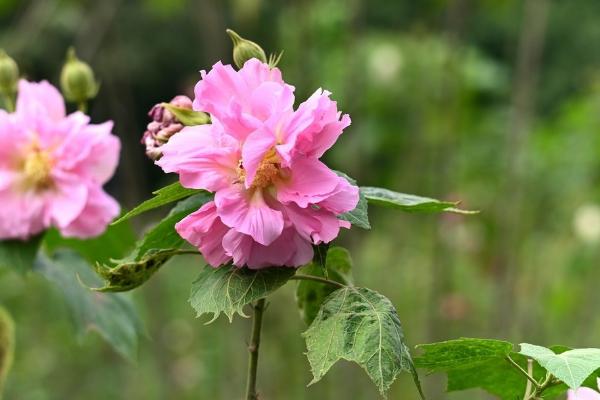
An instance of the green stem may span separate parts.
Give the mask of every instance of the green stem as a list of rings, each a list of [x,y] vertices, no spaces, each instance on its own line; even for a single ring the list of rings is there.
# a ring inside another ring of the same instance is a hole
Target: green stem
[[[258,361],[263,314],[265,307],[265,298],[258,300],[254,306],[254,311],[252,331],[250,342],[248,346],[249,356],[246,390],[245,400],[258,400],[258,396],[256,388]]]
[[[80,101],[79,103],[78,101],[78,106],[77,106],[79,111],[83,113],[87,113],[87,109],[88,109],[86,101]]]
[[[335,286],[339,288],[346,288],[347,286],[339,282],[320,277],[311,275],[297,274],[290,278],[290,280],[306,280],[318,282]]]
[[[519,365],[509,356],[508,357],[507,355],[506,360],[522,374],[531,382],[536,389],[536,391],[540,388],[540,384],[526,371]]]
[[[173,253],[173,255],[195,255],[200,256],[201,254],[196,250],[174,250]]]

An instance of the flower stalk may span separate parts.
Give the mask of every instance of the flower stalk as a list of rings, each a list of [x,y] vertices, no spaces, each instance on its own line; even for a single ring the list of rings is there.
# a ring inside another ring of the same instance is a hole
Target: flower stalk
[[[254,310],[252,330],[250,342],[248,346],[249,356],[246,390],[245,400],[258,400],[258,394],[256,388],[259,351],[260,345],[263,314],[265,309],[265,298],[258,300],[254,306]]]

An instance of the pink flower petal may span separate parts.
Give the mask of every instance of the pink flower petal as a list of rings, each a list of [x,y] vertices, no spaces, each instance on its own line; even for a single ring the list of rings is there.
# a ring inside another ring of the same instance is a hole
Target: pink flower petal
[[[261,190],[245,191],[241,185],[236,185],[216,192],[215,197],[215,203],[217,207],[217,212],[224,224],[240,232],[251,236],[254,240],[263,245],[269,245],[281,234],[284,224],[283,216],[281,212],[273,209],[266,203]]]
[[[175,228],[180,235],[190,243],[199,249],[205,259],[211,266],[216,267],[228,263],[232,258],[226,254],[222,244],[223,238],[230,229],[222,223],[216,212],[216,208],[214,202],[209,202],[204,205],[197,211],[189,215],[176,224]]]
[[[277,199],[282,203],[293,202],[305,209],[309,204],[315,204],[325,199],[337,186],[339,181],[339,177],[323,163],[317,159],[301,158],[294,161],[290,173],[290,178],[285,181],[277,183]]]
[[[326,209],[337,215],[354,210],[358,204],[359,198],[359,188],[351,184],[345,179],[339,176],[337,185],[333,192],[328,195],[325,199],[316,204],[320,207]]]
[[[66,114],[64,101],[61,95],[56,88],[46,81],[42,81],[38,83],[19,80],[18,95],[16,105],[16,113],[25,119],[30,118],[36,119],[42,117],[46,117],[52,120],[57,121],[65,117]]]
[[[73,222],[82,212],[88,201],[88,187],[80,180],[75,176],[62,173],[54,173],[54,187],[50,195],[48,195],[48,203],[45,215],[46,225],[53,225],[59,228],[64,228]]]
[[[269,133],[262,130],[258,130],[248,136],[242,150],[242,156],[243,166],[246,174],[245,183],[247,189],[252,184],[258,167],[268,151],[272,148],[275,143],[275,137]]]
[[[301,208],[293,203],[284,206],[284,211],[294,227],[302,238],[314,244],[325,243],[329,243],[338,236],[340,227],[339,221],[335,214],[322,209],[315,209],[311,207]]]
[[[592,389],[585,387],[583,387],[576,390],[571,390],[573,389],[568,390],[567,400],[600,400],[600,393]]]
[[[156,162],[166,172],[177,172],[180,176],[180,181],[184,187],[216,191],[229,186],[237,177],[237,171],[240,155],[237,142],[221,132],[218,125],[200,125],[185,128],[170,138],[169,142],[162,147],[163,155],[161,159]]]
[[[44,223],[44,218],[45,198],[31,192],[19,192],[10,188],[0,190],[0,221],[0,240],[11,239],[27,239],[39,233],[47,227]]]
[[[119,215],[120,207],[116,201],[99,187],[94,185],[89,188],[89,192],[85,206],[79,215],[68,225],[60,229],[62,235],[66,237],[74,237],[83,239],[97,236],[103,233],[106,229],[107,225]]]

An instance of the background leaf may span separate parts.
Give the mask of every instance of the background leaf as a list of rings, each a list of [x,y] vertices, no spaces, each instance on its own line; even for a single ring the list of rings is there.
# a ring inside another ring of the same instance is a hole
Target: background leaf
[[[320,380],[335,362],[341,359],[352,361],[363,367],[384,398],[392,383],[402,371],[411,373],[422,396],[420,385],[408,348],[405,342],[401,324],[394,307],[388,299],[376,292],[366,288],[349,288],[338,289],[329,296],[311,325],[304,335],[307,346],[307,355],[314,377],[312,384]]]
[[[355,209],[349,212],[343,214],[338,217],[341,219],[349,222],[353,225],[360,227],[364,229],[371,229],[371,228],[368,216],[368,202],[361,190],[359,192],[359,201]],[[346,179],[351,185],[357,186],[356,180],[343,173],[339,171],[334,171],[337,175],[342,177]]]
[[[172,184],[153,192],[154,197],[145,201],[112,223],[113,225],[118,224],[140,214],[148,211],[190,196],[203,191],[201,190],[184,188],[178,181]]]
[[[111,260],[107,262],[94,264],[96,272],[106,281],[104,286],[95,290],[103,292],[121,292],[131,290],[143,284],[169,260],[173,255],[186,241],[175,231],[175,224],[191,213],[197,210],[204,204],[213,198],[210,194],[204,192],[192,196],[178,203],[165,218],[147,232],[144,236],[136,245],[135,249],[125,258],[118,260]]]
[[[322,277],[327,276],[328,279],[336,281],[349,286],[353,283],[352,272],[352,261],[348,250],[340,247],[332,247],[327,250],[325,269],[316,263],[318,262],[313,262],[300,269],[300,273]],[[305,280],[300,280],[297,286],[296,293],[296,301],[303,319],[309,326],[312,323],[325,299],[337,289],[331,285]]]
[[[41,242],[42,235],[38,235],[26,241],[14,240],[8,240],[0,241],[0,267],[5,268],[12,268],[21,273],[25,273],[31,270]]]
[[[265,297],[286,283],[295,273],[295,269],[286,267],[276,267],[253,270],[246,268],[240,268],[230,265],[214,268],[205,265],[198,277],[193,283],[189,301],[199,317],[205,314],[213,314],[212,322],[223,312],[231,322],[236,313],[246,317],[242,310],[244,306],[254,301]]]
[[[572,389],[576,389],[582,385],[582,383],[600,367],[600,349],[591,348],[570,350],[557,354],[550,349],[540,346],[524,343],[522,343],[520,353],[535,360],[549,372],[559,379]]]
[[[90,266],[80,257],[71,251],[59,250],[51,257],[40,254],[37,261],[35,270],[56,286],[57,292],[63,295],[79,335],[81,337],[91,330],[97,331],[105,340],[111,344],[118,353],[132,360],[136,358],[139,338],[143,331],[143,327],[130,298],[122,294],[104,294],[91,291],[81,284],[78,277],[87,284],[98,285],[100,280],[92,271]]]
[[[2,398],[2,394],[4,383],[12,365],[14,355],[15,339],[15,331],[14,322],[11,316],[6,309],[0,306],[0,399]]]
[[[419,368],[424,368],[431,372],[446,371],[457,368],[466,368],[478,365],[491,360],[495,361],[499,359],[503,361],[513,351],[513,344],[505,341],[490,339],[483,339],[462,338],[458,339],[429,344],[418,345],[417,348],[425,352],[420,356],[415,358],[415,365]]]
[[[408,194],[396,192],[387,189],[374,187],[360,187],[361,193],[365,196],[369,203],[399,209],[410,212],[441,212],[443,211],[464,214],[474,214],[479,211],[469,211],[456,208],[459,202],[452,202],[440,201],[435,199]]]

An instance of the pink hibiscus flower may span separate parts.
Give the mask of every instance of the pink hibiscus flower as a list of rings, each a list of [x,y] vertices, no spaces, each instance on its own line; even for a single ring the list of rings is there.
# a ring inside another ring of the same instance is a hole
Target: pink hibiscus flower
[[[600,400],[600,393],[590,388],[585,387],[581,387],[576,390],[569,390],[568,393],[567,400]],[[597,384],[600,389],[600,379],[597,379]]]
[[[19,84],[16,112],[9,114],[0,110],[0,202],[0,239],[26,239],[52,226],[58,228],[63,236],[83,238],[95,236],[103,232],[108,224],[119,212],[118,203],[103,191],[102,186],[113,174],[118,162],[120,143],[117,137],[111,134],[112,122],[96,125],[89,123],[89,117],[79,111],[66,116],[64,100],[58,91],[48,82],[33,83],[22,80]]]
[[[312,245],[329,242],[336,238],[341,227],[349,228],[350,224],[337,218],[340,214],[353,210],[358,203],[358,190],[318,160],[350,123],[350,117],[338,112],[336,103],[329,98],[330,93],[319,89],[294,111],[294,87],[283,82],[280,71],[252,58],[237,72],[229,65],[215,64],[209,73],[202,72],[202,79],[195,87],[194,110],[211,113],[212,124],[188,127],[177,133],[162,147],[163,156],[157,163],[166,172],[177,172],[182,185],[189,188],[204,189],[215,193],[215,198],[177,224],[179,234],[199,249],[210,264],[215,267],[232,261],[234,265],[255,268],[274,266],[301,266],[310,261],[313,255]]]

